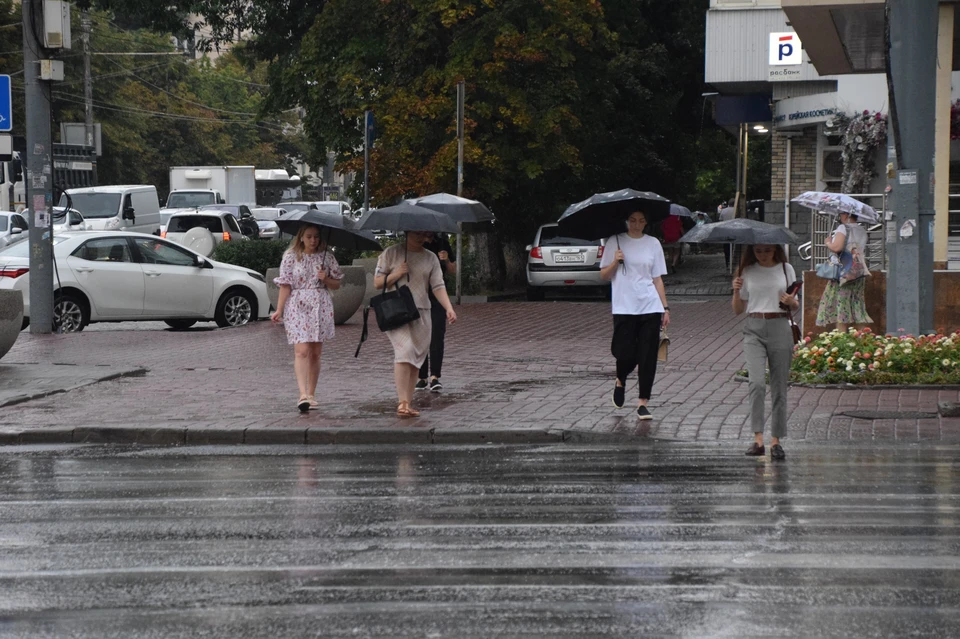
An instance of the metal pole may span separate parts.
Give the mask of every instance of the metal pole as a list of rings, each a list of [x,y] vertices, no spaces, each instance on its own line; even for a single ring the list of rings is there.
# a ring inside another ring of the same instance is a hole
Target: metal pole
[[[41,5],[37,0],[24,0],[22,4],[25,100],[26,114],[26,139],[25,180],[29,225],[28,241],[30,245],[29,258],[30,279],[29,283],[30,331],[34,334],[52,333],[54,317],[54,281],[51,228],[52,180],[51,89],[49,83],[40,80],[40,59],[47,57],[33,24],[43,24]]]
[[[365,109],[364,114],[364,197],[363,210],[365,214],[369,209],[369,123],[370,111]]]
[[[895,333],[901,328],[914,335],[932,332],[934,303],[933,294],[934,160],[935,142],[936,85],[939,14],[939,2],[935,0],[887,0],[886,11],[888,42],[888,84],[892,132],[898,168],[890,180],[893,218],[886,241],[896,245],[891,253],[887,285],[887,332]]]
[[[462,79],[457,85],[457,125],[458,147],[457,188],[457,197],[462,196],[462,192],[464,177],[464,123],[465,83]],[[460,305],[462,300],[462,237],[463,233],[462,224],[458,221],[456,273],[456,290],[457,304]]]
[[[87,11],[83,11],[81,15],[82,38],[83,52],[84,107],[85,119],[85,143],[88,148],[94,148],[94,123],[93,106],[90,45],[91,25],[91,20]]]

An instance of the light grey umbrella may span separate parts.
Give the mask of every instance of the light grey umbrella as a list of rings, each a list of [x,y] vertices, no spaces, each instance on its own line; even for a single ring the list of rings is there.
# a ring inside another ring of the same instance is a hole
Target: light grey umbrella
[[[799,238],[791,231],[783,226],[766,223],[744,218],[735,219],[696,226],[678,240],[682,243],[709,243],[746,245],[769,244],[799,244]]]
[[[372,233],[359,229],[353,220],[337,213],[325,212],[314,209],[290,212],[276,219],[275,222],[281,231],[292,235],[296,234],[302,224],[311,224],[321,227],[321,236],[328,245],[349,249],[378,251],[383,249]]]
[[[450,216],[424,207],[415,205],[408,202],[403,202],[397,205],[376,209],[372,209],[363,215],[358,222],[357,227],[362,230],[420,231],[427,232],[459,233],[457,225]]]
[[[670,215],[675,215],[681,217],[694,217],[693,213],[687,207],[674,203],[670,203]]]
[[[493,213],[481,202],[445,193],[438,193],[417,198],[405,200],[409,203],[443,213],[451,217],[455,222],[464,223],[474,223],[492,221],[496,220]]]

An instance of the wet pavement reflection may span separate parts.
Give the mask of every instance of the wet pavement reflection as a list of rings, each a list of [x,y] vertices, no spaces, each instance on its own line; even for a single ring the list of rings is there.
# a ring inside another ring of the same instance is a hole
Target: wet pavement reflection
[[[743,457],[740,443],[646,442],[636,446],[215,447],[151,449],[85,446],[0,448],[0,637],[432,637],[515,636],[856,637],[956,637],[960,607],[960,484],[956,447],[852,444],[792,445],[785,464]]]

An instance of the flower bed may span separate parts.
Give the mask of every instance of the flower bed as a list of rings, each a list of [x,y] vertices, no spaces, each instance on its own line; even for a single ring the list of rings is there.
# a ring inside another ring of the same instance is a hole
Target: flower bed
[[[809,334],[795,348],[791,368],[791,382],[830,384],[842,383],[870,385],[935,384],[960,384],[960,333],[945,334],[942,330],[934,335],[915,337],[901,332],[897,336],[875,334],[869,328],[861,330],[851,329],[844,333],[835,331],[824,333],[814,338]]]

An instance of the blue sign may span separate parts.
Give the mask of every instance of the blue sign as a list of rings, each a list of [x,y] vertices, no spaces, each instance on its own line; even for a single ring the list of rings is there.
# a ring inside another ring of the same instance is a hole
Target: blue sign
[[[0,75],[0,131],[7,132],[11,131],[13,127],[12,118],[12,103],[11,80],[9,75]]]

